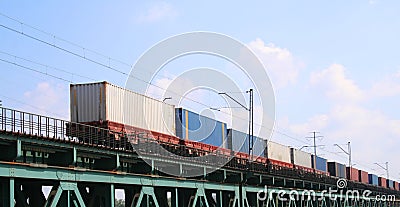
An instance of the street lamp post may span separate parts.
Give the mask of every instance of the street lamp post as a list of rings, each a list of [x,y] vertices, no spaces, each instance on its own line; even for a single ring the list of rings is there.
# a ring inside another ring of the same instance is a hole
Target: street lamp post
[[[352,157],[351,154],[351,148],[350,141],[347,143],[348,147],[348,151],[344,150],[340,145],[336,144],[333,144],[336,146],[341,149],[344,153],[348,155],[349,159],[348,158],[349,171],[350,169],[349,173],[350,179],[351,177],[352,168],[351,157]]]
[[[253,137],[254,133],[254,114],[253,89],[250,89],[245,93],[249,93],[249,107],[247,107],[238,101],[228,94],[224,92],[221,92],[217,94],[228,96],[227,97],[235,102],[243,108],[248,111],[249,111],[249,130],[248,134],[249,140],[249,151],[250,159],[249,157],[250,162],[252,161],[253,157],[253,149],[254,141]]]

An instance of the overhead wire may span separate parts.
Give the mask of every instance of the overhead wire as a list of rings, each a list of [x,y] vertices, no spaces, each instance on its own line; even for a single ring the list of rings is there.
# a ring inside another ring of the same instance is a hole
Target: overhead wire
[[[115,68],[110,65],[112,64],[107,65],[105,64],[72,51],[57,45],[28,34],[26,32],[17,30],[7,26],[1,23],[0,26],[8,30],[19,34],[25,36],[29,38],[60,50],[72,55],[83,59],[113,71],[151,85],[162,90],[171,92],[180,97],[188,100],[208,108],[212,107],[198,101],[190,98],[189,98],[170,90],[161,87],[155,84],[141,79],[137,77]],[[17,22],[22,25],[43,33],[50,36],[55,39],[62,41],[77,47],[85,51],[89,51],[100,56],[104,58],[108,58],[109,61],[112,60],[114,61],[130,67],[131,65],[122,61],[112,58],[90,49],[81,46],[77,44],[72,42],[56,36],[50,33],[32,26],[16,19],[8,16],[0,12],[0,15],[9,19]],[[2,59],[0,59],[2,61],[25,69],[34,71],[42,74],[47,75],[60,80],[68,82],[72,82],[71,81],[49,74],[44,73],[40,71],[9,61]],[[256,125],[272,132],[273,131],[277,133],[302,143],[309,144],[302,140],[288,134],[284,132],[279,131],[275,129],[266,127],[258,123],[253,123]],[[221,111],[221,112],[235,117],[240,119],[245,120],[244,118],[229,114]],[[334,153],[327,151],[322,149],[322,150],[332,154]],[[233,92],[236,93],[244,93],[242,92]],[[83,75],[79,77],[84,77]]]
[[[95,79],[85,76],[75,73],[70,72],[66,70],[62,69],[52,66],[42,63],[25,58],[8,53],[0,50],[0,53],[3,54],[7,55],[14,58],[14,59],[18,59],[31,63],[44,67],[47,69],[50,69],[62,72],[70,75],[73,76],[79,77],[93,81],[97,81]],[[73,82],[72,79],[71,82]],[[13,61],[8,61],[11,62]]]
[[[0,96],[15,102],[31,107],[41,111],[43,111],[47,113],[55,115],[62,118],[67,118],[63,115],[60,115],[60,114],[49,111],[48,111],[44,109],[28,103],[11,97],[1,94],[0,95]],[[3,104],[4,106],[4,101]]]
[[[3,59],[0,58],[0,61],[16,66],[20,68],[28,70],[48,76],[65,82],[72,83],[72,81],[66,79],[50,74],[40,71],[36,69],[33,69],[33,68],[18,64],[18,63],[10,61]]]

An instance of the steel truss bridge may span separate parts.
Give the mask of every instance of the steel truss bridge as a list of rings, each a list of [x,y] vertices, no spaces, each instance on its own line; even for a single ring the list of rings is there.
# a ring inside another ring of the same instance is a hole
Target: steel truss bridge
[[[170,206],[179,207],[259,207],[263,206],[276,207],[330,207],[353,206],[361,207],[400,206],[400,192],[378,187],[349,181],[346,188],[338,189],[336,185],[337,178],[270,165],[264,166],[233,157],[223,167],[216,170],[213,164],[226,161],[218,152],[212,152],[208,162],[191,162],[186,159],[170,159],[152,145],[158,144],[169,151],[185,156],[211,153],[166,142],[155,143],[153,136],[140,132],[129,135],[119,134],[103,129],[10,109],[0,107],[0,206],[34,207],[39,206],[53,207],[58,206],[78,206],[82,207],[115,206],[115,189],[124,190],[126,207],[166,207]],[[179,176],[173,176],[162,173],[162,166],[176,169]],[[372,192],[367,198],[353,194],[345,196],[348,191],[363,193],[366,189]],[[190,171],[201,169],[204,173],[200,176],[184,178]],[[50,194],[46,197],[42,191],[42,186],[51,186]],[[342,190],[340,193],[327,194],[331,189]],[[139,156],[135,149],[142,150]],[[296,196],[293,192],[297,192],[300,196]],[[137,140],[132,143],[132,137]]]

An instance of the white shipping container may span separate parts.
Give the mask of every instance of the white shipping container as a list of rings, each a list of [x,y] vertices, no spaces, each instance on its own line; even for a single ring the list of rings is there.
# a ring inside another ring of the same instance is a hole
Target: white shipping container
[[[268,141],[268,158],[284,162],[291,163],[290,152],[290,147],[286,146],[270,141]]]
[[[311,155],[312,154],[293,148],[291,148],[292,158],[292,163],[296,165],[312,168]]]
[[[113,122],[171,135],[175,135],[175,109],[174,105],[170,105],[163,102],[125,89],[106,82],[97,82],[99,83],[74,84],[70,86],[70,97],[71,119],[72,122],[91,122],[100,121],[100,120]]]

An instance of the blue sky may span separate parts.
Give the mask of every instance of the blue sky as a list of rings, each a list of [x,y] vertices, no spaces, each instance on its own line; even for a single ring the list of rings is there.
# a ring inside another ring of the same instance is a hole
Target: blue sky
[[[0,23],[7,26],[41,38],[45,40],[110,65],[128,73],[132,64],[149,48],[165,38],[185,32],[198,31],[210,31],[226,34],[248,45],[266,65],[276,95],[276,131],[271,140],[298,147],[311,143],[306,138],[310,131],[318,131],[325,137],[319,142],[327,146],[318,150],[319,155],[345,163],[347,157],[343,154],[335,155],[340,151],[332,144],[352,142],[354,160],[357,167],[380,175],[385,172],[372,163],[389,161],[391,178],[400,179],[400,163],[397,158],[400,144],[400,114],[398,108],[400,104],[400,56],[398,52],[400,31],[399,2],[374,0],[344,1],[258,1],[242,4],[225,1],[180,2],[174,1],[148,1],[142,2],[122,1],[118,3],[102,1],[67,1],[63,2],[45,1],[38,2],[26,1],[0,1],[0,12],[53,35],[47,35],[0,15]],[[74,82],[87,82],[92,80],[105,80],[120,85],[124,84],[127,77],[10,31],[2,27],[0,31],[0,51],[66,70],[68,73],[37,65],[0,53],[0,58],[20,63]],[[28,110],[68,119],[68,83],[57,79],[0,62],[1,72],[0,99],[6,107]],[[190,67],[191,60],[197,65],[201,62],[216,67],[228,67],[226,62],[203,57],[179,61],[164,69],[158,81],[162,83],[165,76],[172,78],[179,72],[178,67]],[[88,49],[104,54],[107,58],[91,53]],[[122,61],[127,64],[109,61],[108,57]],[[81,47],[66,43],[58,38],[74,43]],[[85,76],[91,79],[76,76]]]

